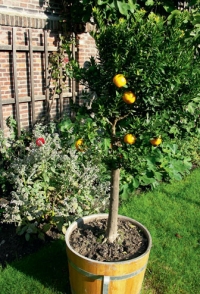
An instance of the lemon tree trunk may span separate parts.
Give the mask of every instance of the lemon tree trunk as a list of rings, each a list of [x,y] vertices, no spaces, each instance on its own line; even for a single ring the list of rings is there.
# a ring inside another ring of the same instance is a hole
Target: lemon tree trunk
[[[111,184],[110,203],[109,212],[107,230],[107,236],[106,236],[109,242],[113,243],[115,240],[117,236],[117,231],[118,225],[117,227],[118,216],[119,196],[119,189],[120,173],[120,169],[118,168],[111,171]]]

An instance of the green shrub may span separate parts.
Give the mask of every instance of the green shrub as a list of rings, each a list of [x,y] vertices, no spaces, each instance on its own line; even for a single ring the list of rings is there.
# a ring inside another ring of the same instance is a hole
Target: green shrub
[[[18,139],[17,134],[17,124],[15,120],[11,117],[8,117],[6,121],[8,128],[9,126],[10,132],[10,136],[6,138],[5,139],[4,134],[2,130],[0,130],[0,195],[6,197],[7,197],[10,192],[12,189],[12,185],[9,183],[6,172],[9,168],[10,164],[14,161],[16,157],[24,157],[27,152],[26,148],[29,144],[31,139],[31,133],[22,131],[22,133],[20,137]]]

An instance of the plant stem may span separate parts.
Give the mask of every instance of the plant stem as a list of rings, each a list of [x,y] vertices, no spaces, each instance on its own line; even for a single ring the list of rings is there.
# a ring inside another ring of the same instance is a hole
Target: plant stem
[[[108,240],[108,242],[113,243],[117,237],[117,233],[118,225],[117,227],[118,220],[118,216],[119,198],[119,194],[120,174],[120,169],[119,167],[114,169],[111,172],[111,185],[110,200],[109,211],[108,222],[107,226],[106,237]],[[127,114],[121,117],[115,118],[114,122],[112,124],[109,120],[108,122],[112,125],[111,132],[111,143],[112,141],[116,145],[116,142],[114,142],[116,134],[116,126],[118,122],[119,121],[127,117],[130,114]],[[116,147],[116,146],[113,146],[113,148]]]
[[[111,184],[110,203],[109,212],[107,229],[106,236],[109,242],[112,243],[114,242],[117,236],[117,231],[118,225],[117,227],[118,216],[119,196],[119,187],[120,173],[120,169],[118,168],[111,171]]]

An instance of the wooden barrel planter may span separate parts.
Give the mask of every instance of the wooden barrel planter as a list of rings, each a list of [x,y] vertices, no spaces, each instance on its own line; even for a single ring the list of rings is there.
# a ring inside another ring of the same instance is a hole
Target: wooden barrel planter
[[[106,214],[97,214],[78,219],[77,221],[71,224],[66,233],[65,238],[66,241],[70,280],[71,290],[72,294],[139,294],[141,290],[142,285],[147,264],[152,243],[150,234],[146,228],[140,223],[130,218],[119,215],[119,219],[126,220],[139,227],[144,233],[148,240],[148,246],[146,251],[141,255],[139,257],[124,261],[114,262],[102,262],[87,258],[78,253],[70,246],[69,239],[72,232],[77,228],[95,219],[105,219],[109,216]]]

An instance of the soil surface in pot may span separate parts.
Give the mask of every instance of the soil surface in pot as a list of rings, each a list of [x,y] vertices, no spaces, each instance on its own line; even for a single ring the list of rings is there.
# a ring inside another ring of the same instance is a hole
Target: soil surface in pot
[[[143,254],[146,250],[148,246],[148,239],[144,234],[139,228],[128,221],[118,220],[118,237],[114,243],[110,243],[104,238],[107,225],[107,220],[105,219],[92,221],[86,224],[81,228],[75,229],[72,233],[69,240],[70,244],[74,250],[85,257],[99,261],[107,262],[118,261],[123,261],[131,259],[139,256]]]

